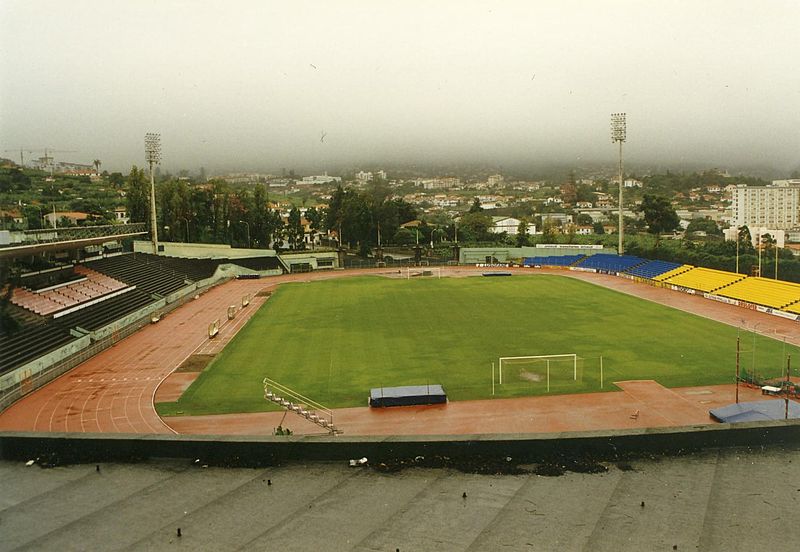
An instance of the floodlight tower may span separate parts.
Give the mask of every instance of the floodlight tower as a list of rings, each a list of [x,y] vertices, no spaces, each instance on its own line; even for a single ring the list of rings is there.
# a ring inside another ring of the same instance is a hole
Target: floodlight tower
[[[622,255],[624,251],[623,239],[624,229],[623,204],[623,189],[624,185],[623,178],[623,144],[626,140],[626,113],[613,113],[611,116],[611,131],[612,143],[619,142],[619,200],[618,209],[619,213],[618,224],[619,239],[618,254]]]
[[[157,226],[155,193],[154,178],[154,165],[159,164],[161,160],[161,153],[160,134],[154,133],[146,133],[145,138],[145,146],[146,160],[149,164],[150,180],[150,195],[151,217],[151,234],[153,246],[153,254],[158,256],[158,237]]]

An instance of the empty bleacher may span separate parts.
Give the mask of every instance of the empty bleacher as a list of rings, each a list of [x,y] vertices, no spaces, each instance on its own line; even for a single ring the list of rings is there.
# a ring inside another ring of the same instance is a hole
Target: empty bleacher
[[[691,289],[704,292],[713,292],[743,279],[744,275],[712,269],[696,267],[661,280],[666,283]]]
[[[631,268],[625,271],[628,274],[639,277],[652,279],[658,276],[678,268],[681,266],[680,264],[661,260],[652,260]]]
[[[69,332],[60,326],[48,323],[42,318],[29,313],[13,317],[22,324],[20,330],[12,335],[0,335],[0,375],[7,372],[39,357],[75,339]]]
[[[723,296],[769,307],[781,309],[800,301],[800,284],[757,277],[748,277],[720,290],[718,294]]]
[[[282,270],[282,267],[277,256],[268,256],[264,257],[257,257],[241,258],[227,259],[222,261],[253,270],[261,271],[272,270]]]
[[[530,266],[548,266],[567,267],[577,262],[585,256],[583,255],[553,255],[549,256],[543,256],[527,257],[523,259],[523,266],[529,267]]]
[[[166,296],[178,290],[186,285],[187,276],[163,264],[160,257],[145,254],[135,253],[103,258],[86,263],[86,266],[130,285],[134,285],[139,289],[148,293]]]
[[[658,275],[652,277],[653,280],[660,281],[665,281],[672,277],[683,273],[695,268],[693,265],[688,265],[684,264],[679,266],[678,267]]]
[[[69,313],[56,319],[57,324],[66,329],[80,328],[90,331],[94,331],[123,317],[153,302],[153,298],[147,293],[136,288],[132,288],[128,291],[116,296]]]
[[[575,266],[610,272],[623,272],[644,263],[646,260],[635,256],[625,255],[601,254],[597,254],[586,257]]]
[[[126,284],[80,266],[76,266],[74,276],[81,280],[71,280],[67,283],[63,283],[44,291],[34,292],[24,287],[14,289],[11,301],[16,305],[43,316],[49,315],[124,288]]]
[[[213,276],[220,263],[228,261],[216,259],[182,258],[178,257],[156,256],[150,254],[138,253],[136,255],[150,263],[157,262],[161,266],[189,280],[196,281],[204,280]]]

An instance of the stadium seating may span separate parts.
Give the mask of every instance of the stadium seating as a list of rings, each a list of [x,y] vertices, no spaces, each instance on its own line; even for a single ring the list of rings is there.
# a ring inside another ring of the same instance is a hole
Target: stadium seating
[[[527,257],[523,259],[523,266],[559,266],[563,267],[570,266],[585,257],[583,255],[555,255],[551,256],[543,256]]]
[[[58,325],[68,330],[79,327],[91,331],[98,329],[135,311],[152,302],[152,297],[147,293],[136,288],[101,302],[76,310],[56,319]]]
[[[0,336],[0,374],[7,372],[41,356],[75,339],[70,333],[59,326],[47,323],[40,323],[36,324],[28,324],[15,334],[8,336]]]
[[[187,276],[183,273],[179,273],[160,262],[163,258],[145,254],[126,254],[90,261],[86,266],[130,285],[134,285],[139,289],[148,293],[166,296],[178,290],[186,285]]]
[[[238,265],[248,269],[261,271],[272,270],[282,270],[282,267],[277,256],[269,256],[265,257],[259,257],[241,258],[227,259],[220,261]]]
[[[602,254],[596,254],[587,257],[576,265],[582,268],[589,268],[609,272],[623,272],[644,263],[646,260],[635,256],[624,255]]]
[[[40,315],[46,316],[80,304],[126,287],[123,283],[83,267],[75,266],[75,273],[82,279],[51,289],[35,293],[25,288],[16,288],[11,299],[14,304]]]
[[[694,266],[685,264],[679,266],[676,268],[668,271],[659,275],[654,276],[652,279],[658,281],[665,281],[674,276],[681,274],[690,270],[694,268]]]
[[[796,314],[800,314],[800,302],[797,302],[784,308],[783,310],[787,312],[795,313]]]
[[[681,266],[679,263],[670,262],[658,260],[653,260],[624,271],[628,274],[644,278],[652,278],[673,270]]]
[[[704,292],[712,292],[741,280],[746,277],[744,275],[718,270],[697,267],[688,271],[680,273],[662,280],[666,283]]]
[[[158,263],[161,267],[189,280],[196,281],[204,280],[213,276],[217,268],[221,262],[219,259],[207,259],[185,258],[162,256],[155,256],[150,254],[136,253],[137,257],[144,260],[149,263]]]
[[[786,307],[800,301],[800,284],[757,277],[748,277],[720,290],[718,294],[727,297],[779,309]]]

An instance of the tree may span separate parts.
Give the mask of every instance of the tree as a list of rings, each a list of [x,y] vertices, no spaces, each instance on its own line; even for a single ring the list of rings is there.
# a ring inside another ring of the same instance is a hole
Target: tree
[[[109,183],[115,188],[122,188],[125,183],[125,179],[121,172],[113,172],[108,175]]]
[[[488,230],[492,227],[492,221],[491,217],[481,212],[472,212],[464,215],[459,222],[459,234],[464,236],[464,241],[489,241],[491,237]]]
[[[133,166],[126,181],[126,189],[127,208],[131,222],[149,222],[149,186],[144,174],[144,170]]]
[[[392,240],[394,244],[404,246],[413,245],[416,240],[416,236],[414,232],[408,228],[399,228],[395,234]]]
[[[575,220],[576,224],[583,226],[588,226],[593,224],[593,220],[590,214],[585,213],[581,213],[577,215]]]
[[[475,197],[471,206],[469,210],[469,213],[479,213],[483,211],[479,198]]]
[[[654,234],[659,234],[676,230],[680,227],[678,216],[671,204],[665,197],[645,194],[641,204],[637,210],[643,213],[645,222],[648,227],[648,232]]]
[[[753,252],[754,250],[751,234],[747,225],[744,225],[738,228],[738,236],[739,245],[740,249],[744,252]]]
[[[26,221],[28,229],[39,229],[43,228],[41,207],[36,205],[25,205],[22,210],[22,214]]]
[[[710,219],[693,219],[686,228],[686,233],[690,234],[698,232],[704,232],[710,236],[722,236],[722,231],[719,227],[716,222]]]
[[[596,221],[598,222],[593,223],[593,229],[594,233],[598,235],[602,235],[605,234],[605,229],[602,223],[603,222]]]
[[[552,243],[556,241],[557,231],[557,223],[550,218],[545,218],[542,223],[543,239],[544,243]]]
[[[529,229],[529,225],[526,219],[521,219],[519,224],[517,228],[516,243],[516,247],[522,247],[530,245],[530,241],[528,233]]]
[[[303,238],[304,232],[302,224],[300,211],[295,205],[289,212],[286,230],[286,233],[290,248],[294,250],[301,249],[303,245]]]
[[[315,237],[317,233],[321,230],[322,226],[322,217],[323,213],[319,211],[314,207],[309,207],[306,212],[305,217],[309,223],[309,227],[311,238],[312,248],[315,242]]]
[[[98,173],[99,175],[100,170],[99,172],[100,167],[102,164],[100,160],[99,159],[95,159],[93,162],[94,167],[95,165],[96,173]]]

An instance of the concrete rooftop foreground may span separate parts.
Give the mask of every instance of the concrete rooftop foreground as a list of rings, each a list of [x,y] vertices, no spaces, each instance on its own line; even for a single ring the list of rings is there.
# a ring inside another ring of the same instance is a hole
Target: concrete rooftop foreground
[[[473,475],[447,469],[411,468],[391,475],[337,463],[294,464],[266,469],[203,468],[184,460],[159,460],[136,464],[101,464],[99,474],[93,464],[42,469],[19,462],[0,461],[0,550],[308,550],[403,551],[436,550],[579,550],[604,551],[683,550],[794,550],[793,531],[800,508],[800,444],[787,448],[727,449],[684,456],[631,461],[627,464],[609,464],[607,473],[573,473],[552,477],[533,475]]]

